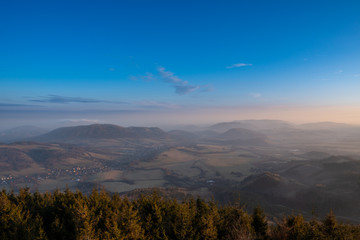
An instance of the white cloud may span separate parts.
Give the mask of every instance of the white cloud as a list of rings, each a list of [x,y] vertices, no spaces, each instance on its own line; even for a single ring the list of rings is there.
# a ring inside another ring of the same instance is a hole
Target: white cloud
[[[206,86],[201,86],[201,90],[199,91],[204,92],[210,92],[214,90],[213,86],[209,85],[204,85]]]
[[[248,66],[252,66],[252,64],[242,63],[235,63],[237,64],[232,64],[232,65],[225,67],[228,69],[236,68]]]
[[[134,76],[130,76],[130,80],[135,81],[139,80],[138,79],[138,77]]]
[[[175,92],[180,95],[184,95],[195,91],[196,89],[197,91],[200,87],[200,86],[184,85],[175,85],[174,88],[175,88]]]
[[[175,104],[165,102],[153,101],[141,101],[136,104],[142,107],[151,108],[161,108],[172,109],[176,109],[180,108],[180,106]]]
[[[157,79],[152,73],[148,72],[147,71],[144,75],[134,76],[130,76],[130,79],[134,81],[141,80],[148,82],[153,81]]]
[[[107,102],[107,101],[95,99],[78,97],[70,97],[55,95],[47,95],[49,96],[28,100],[32,102],[51,103],[59,103],[63,104],[68,103],[96,103]]]
[[[169,71],[167,71],[164,67],[160,66],[157,69],[159,74],[164,81],[168,83],[171,83],[175,90],[175,93],[179,95],[185,95],[199,90],[202,92],[207,92],[212,91],[212,90],[211,86],[189,85],[188,81],[183,80],[176,76],[173,72]]]
[[[47,95],[49,96],[40,97],[33,99],[27,100],[31,102],[48,103],[62,104],[75,103],[112,103],[117,104],[115,103],[122,104],[127,103],[125,102],[110,101],[104,100],[87,98],[77,97],[71,97],[55,95]]]
[[[141,79],[147,82],[149,82],[155,80],[156,80],[156,78],[152,73],[148,72],[146,72],[146,74],[140,77]]]
[[[252,92],[254,93],[250,93],[249,95],[254,98],[257,99],[261,98],[262,96],[262,94],[257,92]]]
[[[344,72],[342,71],[344,70],[340,69],[337,71],[333,73],[338,74],[340,74]]]
[[[158,69],[157,69],[160,75],[164,80],[166,82],[179,84],[186,84],[187,82],[182,80],[176,76],[175,76],[173,72],[169,71],[165,71],[167,70],[164,67],[160,66],[159,65]]]

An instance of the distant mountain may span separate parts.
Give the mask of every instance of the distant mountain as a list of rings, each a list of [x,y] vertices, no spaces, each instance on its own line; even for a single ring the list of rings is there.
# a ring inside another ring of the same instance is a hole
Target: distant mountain
[[[20,140],[29,138],[43,134],[49,131],[46,130],[38,127],[33,126],[29,126],[25,125],[27,126],[21,126],[14,128],[10,129],[0,132],[0,141],[4,142],[8,142]]]
[[[169,131],[174,130],[179,130],[189,132],[197,132],[202,131],[207,129],[207,126],[199,125],[179,125],[175,126],[164,126],[160,128],[164,129],[168,129]]]
[[[107,124],[95,124],[91,125],[70,127],[64,127],[56,129],[50,132],[34,138],[31,140],[38,141],[63,141],[77,139],[106,139],[129,138],[144,138],[157,139],[165,138],[169,135],[159,128],[153,127],[149,128],[145,127],[129,127],[127,128],[115,125]]]
[[[192,142],[200,138],[198,137],[200,136],[196,135],[196,134],[181,130],[174,130],[167,132],[171,137],[180,141],[188,141]]]
[[[223,139],[226,140],[240,140],[259,139],[265,139],[266,137],[264,134],[253,131],[248,129],[240,128],[234,128],[229,130],[224,133],[219,135],[218,137]]]
[[[209,127],[209,130],[211,130],[219,132],[224,132],[233,128],[243,128],[253,130],[264,130],[271,129],[286,128],[293,127],[293,125],[287,122],[279,120],[240,120],[238,121],[228,122],[224,122],[213,125]]]
[[[196,133],[199,137],[204,138],[211,138],[216,137],[220,134],[218,132],[210,130],[204,130],[206,131],[195,132],[195,135]]]
[[[314,151],[310,151],[312,152],[308,152],[301,155],[301,156],[305,158],[305,159],[316,160],[327,158],[331,156],[330,154],[324,152]]]
[[[249,145],[247,144],[254,145],[262,145],[267,143],[266,140],[267,139],[266,135],[248,129],[240,128],[234,128],[229,130],[224,133],[218,135],[217,138],[230,143],[244,144]]]

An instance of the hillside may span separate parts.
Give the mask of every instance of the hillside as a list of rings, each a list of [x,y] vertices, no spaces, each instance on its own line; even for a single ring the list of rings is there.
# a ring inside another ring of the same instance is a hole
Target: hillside
[[[64,127],[56,129],[50,132],[31,139],[34,141],[59,142],[68,140],[81,139],[109,139],[130,138],[134,139],[137,138],[142,138],[161,139],[169,136],[163,130],[154,127],[150,128],[144,127],[129,127],[127,128],[115,125],[107,124],[95,124],[91,125],[70,127]]]
[[[217,138],[230,143],[235,143],[244,145],[259,145],[266,144],[266,139],[267,139],[266,135],[250,130],[242,128],[233,128],[217,136]]]
[[[31,167],[34,163],[34,160],[24,152],[19,149],[10,147],[3,146],[1,147],[0,148],[0,166],[1,172],[6,171],[17,171],[22,169]]]
[[[218,132],[224,132],[229,130],[233,128],[243,128],[253,130],[265,130],[269,129],[288,128],[293,126],[293,125],[287,122],[279,120],[238,120],[240,121],[226,122],[218,123],[209,127],[209,129]]]
[[[360,222],[358,218],[360,205],[355,199],[360,198],[359,185],[359,181],[360,161],[351,157],[339,156],[332,156],[319,160],[297,161],[284,162],[279,164],[264,164],[263,172],[253,174],[245,178],[239,185],[231,187],[227,192],[238,192],[242,198],[248,201],[256,201],[266,207],[267,211],[277,214],[281,212],[286,213],[293,211],[301,212],[309,217],[312,210],[316,210],[316,213],[322,216],[332,209],[341,216],[343,220],[355,222]],[[272,171],[267,171],[265,166]]]
[[[59,172],[65,169],[71,169],[75,167],[97,168],[101,169],[101,166],[108,161],[114,159],[117,155],[113,153],[109,153],[98,151],[93,151],[89,149],[85,149],[74,145],[66,144],[54,144],[30,142],[16,142],[18,143],[6,144],[0,144],[0,176],[6,176],[10,174],[15,175],[20,179],[26,176],[40,176],[48,174],[47,169],[55,169]]]
[[[9,142],[24,139],[34,137],[39,135],[44,134],[48,131],[46,130],[38,127],[32,126],[20,126],[15,128],[14,128],[3,131],[0,132],[0,141],[3,142]]]

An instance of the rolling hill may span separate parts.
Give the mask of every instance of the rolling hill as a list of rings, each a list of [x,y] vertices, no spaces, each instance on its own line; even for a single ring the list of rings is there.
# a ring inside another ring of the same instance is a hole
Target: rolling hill
[[[233,128],[243,128],[253,130],[264,130],[269,129],[288,128],[293,126],[293,125],[287,122],[279,120],[238,120],[240,121],[226,122],[218,123],[209,127],[209,129],[218,132],[225,132]]]
[[[32,126],[21,126],[14,128],[10,129],[0,132],[0,141],[3,142],[11,142],[23,139],[34,137],[39,135],[44,134],[48,131],[46,130],[38,127]]]
[[[13,171],[18,171],[37,166],[49,168],[57,167],[58,168],[82,165],[86,164],[90,165],[94,164],[100,160],[102,161],[111,159],[112,154],[105,155],[101,153],[96,153],[74,145],[66,144],[54,144],[30,142],[18,142],[16,143],[0,145],[0,172]]]
[[[230,144],[251,145],[260,145],[267,144],[266,139],[267,139],[266,135],[250,130],[242,128],[234,128],[229,130],[224,133],[218,135],[217,138]]]
[[[32,138],[33,141],[48,142],[63,142],[68,140],[85,139],[115,139],[128,138],[132,139],[141,138],[160,139],[167,138],[168,134],[159,128],[153,127],[149,128],[145,127],[127,127],[127,128],[115,125],[107,124],[95,124],[91,125],[70,127],[64,127],[56,129],[48,133]]]

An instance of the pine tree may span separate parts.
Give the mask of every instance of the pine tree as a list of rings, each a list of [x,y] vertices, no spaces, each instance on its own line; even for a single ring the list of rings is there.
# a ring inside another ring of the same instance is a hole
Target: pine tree
[[[334,237],[336,232],[337,225],[337,221],[335,216],[332,210],[331,210],[329,214],[327,215],[323,221],[323,225],[324,233],[329,237]]]
[[[259,206],[255,208],[254,209],[252,217],[252,225],[254,229],[257,239],[267,239],[267,233],[268,225],[266,217],[262,209]]]

